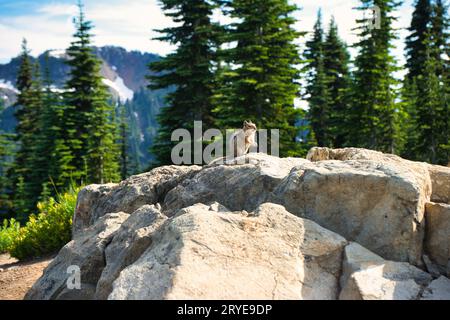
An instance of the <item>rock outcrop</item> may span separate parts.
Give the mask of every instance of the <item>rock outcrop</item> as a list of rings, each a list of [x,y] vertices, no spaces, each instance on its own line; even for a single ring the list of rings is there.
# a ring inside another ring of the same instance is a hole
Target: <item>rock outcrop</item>
[[[173,214],[181,209],[197,203],[203,203],[212,201],[216,201],[227,207],[231,210],[244,210],[251,211],[257,208],[259,204],[266,202],[269,198],[272,192],[289,174],[294,167],[305,163],[310,163],[307,160],[298,158],[282,158],[274,157],[262,154],[250,154],[246,157],[242,157],[235,161],[228,161],[221,165],[217,163],[213,163],[204,168],[190,179],[185,179],[185,181],[169,192],[164,200],[163,207],[169,214]]]
[[[150,172],[135,176],[128,179],[119,184],[95,185],[87,187],[81,191],[77,203],[73,223],[73,235],[95,223],[95,221],[106,213],[117,212],[124,212],[130,214],[144,205],[160,203],[164,198],[167,192],[175,187],[182,181],[189,178],[202,168],[195,166],[185,167],[179,166],[169,166],[158,168]]]
[[[442,203],[450,203],[450,167],[446,167],[411,161],[403,159],[395,155],[382,153],[377,151],[357,148],[331,149],[327,148],[312,148],[307,155],[307,159],[314,162],[328,160],[338,160],[342,161],[353,160],[369,160],[381,163],[392,163],[411,168],[418,171],[418,176],[426,179],[430,178],[432,188],[431,201]],[[424,174],[424,170],[428,172],[428,174]]]
[[[385,258],[390,260],[411,262],[416,265],[420,265],[424,232],[424,209],[430,195],[430,188],[429,179],[417,179],[417,173],[410,169],[390,163],[381,163],[367,160],[359,161],[326,161],[306,164],[296,167],[291,173],[277,188],[274,192],[274,202],[284,205],[289,212],[310,219],[331,230],[340,234],[349,240],[357,242]]]
[[[432,280],[431,275],[419,269],[404,262],[399,262],[387,261],[364,248],[356,243],[352,243],[345,248],[345,253],[343,267],[343,273],[341,279],[341,290],[339,298],[342,300],[413,300],[418,299],[425,288]]]
[[[428,203],[426,207],[426,223],[427,229],[425,241],[425,249],[429,256],[438,266],[441,273],[450,276],[450,205],[442,204]]]
[[[146,251],[138,261],[121,272],[109,297],[113,299],[297,299],[337,299],[341,255],[346,242],[344,238],[321,227],[313,222],[296,217],[286,211],[283,207],[272,204],[263,204],[254,212],[215,212],[208,206],[200,204],[184,209],[154,235],[155,244],[150,250]]]
[[[313,148],[306,159],[292,158],[282,159],[262,154],[252,154],[222,163],[217,161],[203,167],[162,167],[117,184],[88,186],[80,192],[73,222],[73,240],[65,246],[28,293],[27,299],[381,299],[448,299],[450,287],[448,277],[449,243],[448,213],[450,195],[447,182],[447,168],[404,160],[398,157],[364,149],[339,149]],[[74,266],[80,269],[81,290],[71,290],[67,285],[70,275],[67,270]]]

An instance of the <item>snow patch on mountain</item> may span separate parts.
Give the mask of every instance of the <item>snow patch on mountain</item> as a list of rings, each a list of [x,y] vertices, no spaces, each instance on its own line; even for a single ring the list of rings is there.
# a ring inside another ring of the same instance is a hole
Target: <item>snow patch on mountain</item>
[[[118,76],[117,77],[114,81],[104,78],[103,79],[103,83],[113,89],[118,93],[120,100],[123,103],[127,101],[128,100],[132,100],[134,95],[134,92],[126,86],[122,78]]]
[[[64,49],[52,49],[54,50],[49,50],[49,56],[56,58],[64,58],[66,54],[66,50]]]
[[[3,79],[0,79],[0,88],[7,89],[12,91],[16,93],[17,94],[20,92],[14,87],[10,81],[7,81]]]

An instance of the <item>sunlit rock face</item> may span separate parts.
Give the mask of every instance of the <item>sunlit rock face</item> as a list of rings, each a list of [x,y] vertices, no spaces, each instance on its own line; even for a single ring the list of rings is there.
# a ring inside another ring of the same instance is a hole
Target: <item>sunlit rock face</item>
[[[236,299],[395,300],[445,299],[449,293],[448,264],[449,254],[448,201],[446,168],[404,160],[398,157],[364,149],[333,149],[313,148],[306,159],[292,158],[281,159],[263,154],[250,154],[240,159],[214,162],[207,166],[171,166],[158,168],[116,184],[88,186],[80,192],[73,220],[73,240],[65,246],[28,293],[26,299]],[[70,276],[66,269],[78,265],[81,290],[71,290],[66,286]]]

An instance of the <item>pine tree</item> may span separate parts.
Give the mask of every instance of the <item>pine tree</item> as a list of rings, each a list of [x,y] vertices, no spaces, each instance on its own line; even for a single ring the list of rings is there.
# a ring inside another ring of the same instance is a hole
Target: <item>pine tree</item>
[[[108,103],[109,95],[100,75],[100,62],[93,52],[91,45],[91,36],[90,32],[92,28],[91,22],[86,21],[82,4],[79,2],[79,16],[74,21],[76,28],[75,38],[67,52],[69,56],[68,64],[71,68],[69,79],[66,84],[64,119],[64,136],[68,149],[66,157],[69,161],[67,168],[71,173],[71,179],[78,183],[97,183],[113,181],[119,179],[117,152],[117,147],[114,141],[115,128],[111,118],[113,113],[113,107]]]
[[[29,149],[31,145],[30,143],[24,143],[24,139],[29,139],[30,133],[34,128],[33,124],[29,116],[32,113],[29,106],[32,94],[33,72],[32,63],[28,48],[26,39],[23,39],[22,44],[22,52],[20,58],[20,65],[16,85],[19,92],[15,106],[16,109],[15,116],[18,122],[16,129],[16,139],[20,145],[20,149],[15,158],[15,169],[12,173],[12,180],[16,183],[19,175],[23,174],[23,171],[27,170],[26,163],[30,153]]]
[[[432,12],[431,0],[417,0],[415,6],[410,27],[408,28],[409,34],[406,39],[406,51],[407,61],[406,66],[409,70],[408,75],[408,80],[411,82],[416,77],[422,73],[422,69],[426,58],[425,53],[426,48],[424,42],[427,34],[431,26]]]
[[[68,178],[64,176],[69,173],[67,169],[68,164],[68,160],[65,154],[67,151],[63,137],[63,114],[64,110],[61,95],[52,90],[52,80],[50,75],[49,60],[49,53],[47,52],[45,58],[45,66],[43,82],[44,86],[42,111],[40,115],[38,124],[41,129],[40,134],[38,138],[39,142],[36,146],[36,152],[38,156],[36,162],[36,166],[43,189],[43,190],[54,196],[56,191],[64,188],[64,180]]]
[[[33,207],[30,209],[34,209],[38,202],[40,194],[42,193],[43,183],[46,173],[46,167],[42,168],[39,164],[39,159],[43,156],[40,152],[39,147],[42,142],[41,140],[43,128],[40,121],[44,108],[44,101],[41,75],[39,63],[36,61],[34,64],[34,77],[32,87],[32,93],[33,97],[30,101],[30,105],[32,106],[32,113],[29,114],[31,122],[30,124],[33,128],[29,139],[23,141],[23,143],[30,143],[29,147],[30,153],[27,162],[27,166],[29,169],[29,174],[24,174],[25,191],[31,201]]]
[[[450,134],[448,124],[449,117],[447,97],[439,75],[439,62],[434,51],[440,49],[433,45],[431,34],[429,34],[429,38],[425,42],[426,48],[425,55],[424,72],[417,77],[417,83],[418,91],[416,109],[417,109],[416,128],[418,135],[416,150],[420,160],[436,164],[447,165],[450,159]]]
[[[306,90],[308,96],[307,100],[309,104],[308,118],[313,132],[317,142],[318,146],[325,147],[332,147],[331,120],[331,98],[325,69],[324,54],[324,31],[322,25],[322,20],[321,11],[319,10],[316,22],[314,26],[313,36],[311,40],[306,43],[307,50],[305,52],[305,56],[308,60],[307,68],[307,80],[308,84]]]
[[[446,72],[448,76],[449,68],[449,59],[443,59],[444,55],[449,54],[450,50],[448,39],[449,22],[447,12],[448,14],[448,6],[445,5],[442,0],[436,0],[436,3],[432,6],[431,27],[431,33],[432,43],[431,45],[435,47],[434,53],[437,66],[437,72],[439,77],[445,77]]]
[[[330,22],[329,29],[323,47],[323,54],[324,66],[330,100],[331,113],[330,116],[330,134],[332,138],[332,147],[337,148],[341,148],[347,144],[349,128],[354,124],[349,123],[347,116],[350,104],[349,97],[350,92],[351,78],[349,69],[350,55],[345,44],[340,38],[338,34],[338,29],[333,17]]]
[[[42,89],[38,63],[34,64],[31,60],[27,46],[26,39],[22,44],[22,53],[20,59],[21,62],[17,80],[17,88],[19,92],[16,105],[16,111],[15,115],[18,122],[16,129],[16,138],[19,144],[19,148],[15,156],[15,161],[12,170],[12,186],[22,186],[21,195],[22,199],[16,203],[21,204],[15,208],[22,216],[25,216],[34,209],[41,191],[41,184],[36,169],[35,162],[37,157],[36,148],[40,129],[38,125],[39,119],[42,109]],[[19,177],[23,180],[19,185]]]
[[[407,39],[407,52],[409,72],[404,84],[404,100],[410,102],[407,106],[410,118],[408,142],[403,156],[416,160],[426,161],[434,163],[445,164],[449,163],[450,146],[448,92],[448,62],[443,58],[448,49],[448,40],[446,10],[442,1],[438,0],[434,3],[418,1],[416,7],[410,29],[411,34]]]
[[[404,140],[404,146],[400,154],[404,158],[414,160],[421,158],[417,154],[416,146],[419,138],[419,133],[416,126],[417,116],[417,111],[416,109],[418,93],[417,82],[416,84],[417,76],[410,80],[406,77],[405,77],[401,91],[401,100],[402,108],[405,112],[405,120],[403,124]]]
[[[12,210],[11,196],[11,190],[10,179],[8,179],[8,172],[11,168],[12,164],[12,160],[14,152],[13,143],[13,135],[0,131],[0,224],[2,220],[1,216],[8,213]],[[0,97],[0,115],[4,109],[3,101]]]
[[[395,60],[391,53],[392,46],[392,40],[396,39],[396,35],[392,25],[396,19],[393,15],[394,10],[401,4],[394,0],[361,0],[362,5],[357,9],[367,10],[375,5],[380,9],[380,28],[373,28],[368,19],[357,20],[360,40],[356,45],[359,51],[355,61],[356,70],[354,74],[354,82],[352,90],[352,106],[349,120],[353,125],[349,136],[351,145],[393,153],[398,152],[400,135],[398,106],[396,103],[397,93],[394,87],[399,83],[392,75],[398,69],[395,64]]]
[[[325,37],[322,25],[321,14],[319,10],[317,21],[314,27],[314,31],[312,39],[306,43],[307,50],[305,52],[305,56],[309,62],[306,67],[308,84],[307,89],[309,108],[309,118],[313,132],[319,146],[334,147],[341,147],[346,144],[348,136],[349,124],[346,116],[349,108],[349,98],[350,78],[348,65],[350,57],[348,52],[346,46],[339,37],[336,23],[333,17],[330,23],[328,32]]]
[[[28,195],[25,189],[25,182],[23,176],[19,175],[16,183],[14,197],[14,209],[17,211],[16,216],[17,220],[22,221],[26,221],[27,217],[29,214],[28,210],[29,206],[29,202]]]
[[[150,76],[150,88],[157,89],[174,87],[173,91],[166,96],[166,105],[158,116],[159,128],[158,136],[152,147],[152,152],[156,158],[154,165],[171,164],[171,149],[179,142],[172,142],[171,137],[173,130],[182,128],[189,130],[193,134],[194,121],[203,121],[203,129],[207,130],[213,124],[211,99],[214,86],[214,63],[218,31],[219,27],[210,20],[216,5],[208,0],[161,0],[162,7],[168,17],[179,23],[179,26],[158,30],[162,35],[158,40],[165,41],[178,46],[177,50],[157,62],[151,64],[150,68],[156,75]]]
[[[301,75],[298,66],[302,62],[294,41],[305,34],[295,31],[294,27],[295,19],[291,16],[297,9],[296,5],[292,5],[286,0],[261,0],[255,1],[235,0],[225,2],[229,17],[236,21],[230,24],[225,38],[230,47],[223,52],[226,64],[221,71],[222,84],[215,94],[216,107],[215,112],[219,120],[217,124],[223,128],[241,128],[243,120],[253,120],[261,129],[280,129],[280,156],[299,155],[301,147],[296,141],[299,131],[295,124],[303,116],[301,110],[294,107],[294,99],[298,96],[300,88],[297,81]]]
[[[128,139],[129,141],[129,131],[127,123],[126,107],[123,105],[119,105],[119,113],[118,132],[118,136],[120,151],[120,165],[121,179],[124,180],[129,176],[130,164],[130,159],[129,152],[130,154]]]

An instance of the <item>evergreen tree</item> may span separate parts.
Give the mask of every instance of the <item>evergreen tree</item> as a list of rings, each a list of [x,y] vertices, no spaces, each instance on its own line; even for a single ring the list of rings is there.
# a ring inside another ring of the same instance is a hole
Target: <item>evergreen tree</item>
[[[129,139],[129,131],[127,121],[126,109],[124,105],[119,105],[119,113],[118,134],[118,138],[120,149],[120,165],[121,179],[124,180],[129,176],[130,164],[130,150],[128,141]]]
[[[416,154],[417,150],[416,146],[419,138],[419,133],[416,126],[417,115],[417,111],[416,109],[418,93],[417,85],[416,81],[417,77],[415,77],[410,81],[406,75],[403,84],[401,91],[401,100],[402,108],[405,113],[405,120],[403,124],[404,140],[404,146],[400,154],[404,158],[414,160],[420,159],[418,158],[420,157]]]
[[[347,116],[349,109],[350,103],[349,99],[351,80],[349,69],[350,55],[345,44],[340,38],[338,34],[338,29],[334,19],[332,17],[323,47],[324,61],[324,66],[330,100],[331,113],[330,114],[330,134],[332,138],[331,147],[340,148],[348,144],[347,143],[349,129],[353,124],[349,123]]]
[[[354,85],[352,91],[352,106],[350,114],[351,132],[349,136],[351,145],[393,153],[398,152],[400,138],[398,105],[396,101],[397,93],[394,88],[398,83],[392,74],[399,69],[395,66],[395,60],[391,53],[391,49],[393,49],[392,40],[396,39],[396,35],[392,25],[396,19],[393,15],[394,10],[401,4],[394,0],[361,0],[360,10],[367,10],[376,5],[380,10],[380,28],[374,28],[368,18],[357,20],[360,40],[356,45],[359,51],[355,61]]]
[[[161,0],[163,10],[167,16],[178,22],[179,26],[157,30],[164,35],[157,40],[165,41],[178,46],[177,50],[157,62],[151,64],[150,69],[157,74],[149,77],[151,89],[174,88],[174,90],[166,96],[166,105],[158,116],[159,128],[158,136],[152,148],[152,153],[157,157],[154,165],[171,164],[171,150],[179,142],[172,142],[171,137],[173,130],[182,128],[189,130],[193,136],[194,121],[203,121],[203,129],[205,130],[212,126],[213,120],[211,113],[212,108],[211,99],[214,86],[214,70],[213,62],[215,58],[216,43],[219,27],[211,21],[212,12],[216,6],[211,0]]]
[[[447,165],[450,159],[450,144],[449,119],[449,114],[447,97],[439,75],[439,63],[433,50],[440,50],[432,44],[431,33],[425,42],[426,48],[425,55],[424,72],[417,77],[417,83],[418,91],[416,107],[417,113],[416,124],[416,128],[418,135],[416,150],[420,160],[438,164]]]
[[[38,172],[40,181],[43,186],[43,192],[47,192],[51,195],[55,195],[55,191],[64,187],[64,180],[68,177],[69,173],[67,168],[69,160],[66,155],[68,151],[63,138],[63,129],[64,123],[62,98],[60,94],[53,92],[49,66],[49,53],[47,52],[45,58],[45,68],[43,82],[44,86],[43,101],[43,107],[40,115],[38,124],[41,130],[38,140],[40,141],[36,146],[36,153],[38,157],[36,161],[36,171]]]
[[[69,56],[68,64],[71,68],[69,79],[66,83],[64,119],[64,136],[68,149],[66,157],[69,161],[66,169],[70,171],[72,181],[80,183],[97,183],[113,181],[119,179],[119,172],[117,154],[117,147],[114,141],[114,135],[115,129],[112,121],[113,107],[108,103],[109,95],[100,75],[100,62],[93,52],[91,45],[91,23],[85,19],[82,3],[79,3],[79,16],[74,21],[76,28],[75,38],[67,52]]]
[[[22,189],[21,194],[22,199],[17,202],[16,210],[23,218],[34,209],[41,191],[41,184],[35,169],[36,169],[35,162],[37,157],[36,150],[36,143],[38,143],[39,129],[38,123],[42,108],[42,88],[40,80],[39,68],[38,64],[34,64],[31,60],[27,46],[26,39],[22,44],[22,53],[20,59],[21,62],[17,80],[17,88],[19,92],[16,105],[16,111],[15,115],[18,122],[16,129],[16,138],[19,144],[19,148],[15,156],[15,161],[12,170],[12,185],[16,186],[20,185]],[[23,181],[19,184],[18,178]]]
[[[29,206],[29,202],[28,195],[25,189],[25,182],[23,177],[19,175],[16,183],[14,195],[14,208],[16,211],[16,219],[20,221],[26,221],[29,212],[26,211]]]
[[[301,147],[296,141],[299,131],[296,124],[303,115],[300,109],[294,108],[294,99],[298,96],[300,88],[297,81],[301,75],[298,66],[302,62],[294,41],[305,34],[295,31],[294,26],[295,20],[291,15],[297,10],[296,6],[291,4],[286,0],[259,0],[255,1],[235,0],[225,2],[228,14],[235,21],[228,26],[228,31],[225,38],[230,48],[224,50],[223,54],[226,64],[221,71],[221,79],[225,79],[215,94],[215,98],[217,105],[215,112],[219,120],[218,124],[224,128],[241,128],[243,120],[252,120],[260,129],[280,129],[280,156],[299,155]]]
[[[406,66],[409,70],[408,75],[408,80],[411,82],[416,77],[422,73],[422,69],[426,58],[425,53],[426,48],[424,42],[431,25],[432,13],[432,6],[430,0],[417,0],[415,6],[410,27],[408,28],[409,34],[406,39],[406,51],[407,61]]]
[[[431,29],[431,45],[435,47],[434,52],[435,58],[437,65],[437,72],[439,77],[444,77],[448,76],[449,68],[449,59],[444,59],[443,57],[450,54],[450,49],[448,39],[449,22],[447,12],[448,14],[448,6],[444,4],[443,0],[436,0],[436,3],[432,6]]]
[[[10,198],[11,188],[10,181],[7,174],[11,167],[12,163],[12,159],[14,151],[13,148],[13,135],[5,133],[0,130],[0,223],[2,223],[2,216],[6,217],[5,214],[9,213],[12,209],[11,196]],[[0,115],[4,109],[3,99],[0,98]]]
[[[349,98],[350,78],[348,65],[350,57],[348,52],[346,46],[339,37],[336,23],[333,17],[330,23],[328,32],[325,37],[322,26],[321,13],[319,10],[317,21],[314,27],[314,31],[312,39],[306,43],[307,50],[305,52],[305,56],[309,62],[306,67],[307,71],[307,90],[309,106],[309,118],[313,132],[319,146],[334,147],[341,147],[345,145],[348,137],[349,124],[346,116],[349,108]]]
[[[321,60],[323,61],[324,51],[324,32],[322,22],[322,14],[320,9],[317,14],[317,18],[315,24],[313,28],[313,34],[312,39],[306,42],[305,58],[308,59],[307,70],[307,77],[310,83],[314,80],[314,76]]]
[[[410,120],[408,142],[403,156],[416,160],[426,161],[434,163],[445,164],[449,162],[450,139],[449,128],[448,83],[448,61],[443,58],[448,49],[448,36],[447,32],[448,26],[445,7],[442,1],[436,0],[436,3],[418,1],[416,7],[410,29],[411,34],[407,39],[407,52],[409,72],[404,84],[404,99],[409,102],[408,109]]]
[[[322,25],[321,11],[319,10],[316,22],[314,26],[313,36],[311,40],[306,43],[307,50],[305,52],[305,56],[308,60],[307,68],[307,80],[308,84],[306,90],[308,97],[309,108],[308,119],[317,142],[318,146],[325,147],[332,147],[331,118],[331,98],[325,69],[324,58],[324,31]]]

